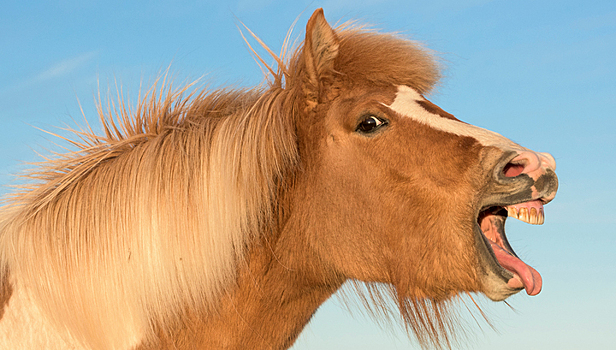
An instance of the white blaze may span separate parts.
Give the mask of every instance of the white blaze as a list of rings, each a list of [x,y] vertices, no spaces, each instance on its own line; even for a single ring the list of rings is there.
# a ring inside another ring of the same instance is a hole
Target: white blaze
[[[502,149],[521,150],[526,149],[499,134],[482,128],[440,116],[429,112],[417,102],[426,100],[415,90],[407,86],[400,85],[394,102],[388,107],[397,113],[438,130],[461,136],[471,137],[475,139],[484,146],[494,146]]]

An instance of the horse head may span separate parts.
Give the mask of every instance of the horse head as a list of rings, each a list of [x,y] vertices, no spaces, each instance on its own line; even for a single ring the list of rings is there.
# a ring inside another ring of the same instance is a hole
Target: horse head
[[[393,37],[362,31],[335,31],[326,22],[321,11],[316,11],[308,23],[305,42],[296,74],[306,101],[299,109],[297,132],[301,170],[297,180],[301,189],[294,198],[308,247],[318,261],[336,276],[368,282],[381,282],[392,286],[406,319],[417,321],[423,311],[416,311],[429,299],[433,315],[439,304],[461,293],[479,292],[498,302],[524,289],[530,295],[539,294],[542,284],[540,274],[520,259],[509,244],[503,227],[508,215],[532,224],[542,224],[544,219],[543,206],[554,198],[558,186],[554,159],[550,154],[531,151],[496,133],[460,121],[425,98],[438,76],[434,62],[427,53],[413,44]]]

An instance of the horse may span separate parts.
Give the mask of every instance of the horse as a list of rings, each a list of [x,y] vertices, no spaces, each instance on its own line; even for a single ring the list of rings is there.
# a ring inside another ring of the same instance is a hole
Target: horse
[[[45,160],[23,175],[30,180],[6,197],[0,216],[0,347],[4,349],[284,349],[291,346],[317,309],[347,281],[367,286],[367,296],[377,308],[392,299],[403,324],[422,346],[450,347],[457,328],[450,309],[460,298],[480,293],[498,302],[524,289],[531,297],[542,290],[541,275],[517,256],[505,236],[504,222],[510,216],[532,224],[544,223],[544,205],[554,198],[558,185],[553,156],[523,147],[494,132],[462,122],[425,98],[439,80],[439,64],[433,53],[404,38],[352,25],[332,28],[318,8],[307,22],[304,41],[293,50],[284,49],[271,66],[267,83],[251,89],[206,89],[153,87],[133,110],[120,103],[105,110],[98,106],[103,132],[79,129],[70,141],[77,149]]]

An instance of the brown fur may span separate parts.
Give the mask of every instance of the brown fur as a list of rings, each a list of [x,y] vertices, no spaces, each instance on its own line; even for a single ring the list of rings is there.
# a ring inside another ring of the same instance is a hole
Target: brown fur
[[[386,107],[394,101],[397,85],[406,85],[427,94],[439,79],[437,64],[428,52],[400,37],[353,28],[332,30],[320,9],[308,21],[305,44],[273,75],[273,82],[263,90],[235,91],[208,91],[183,97],[190,87],[173,92],[165,83],[159,93],[153,89],[134,112],[121,104],[101,114],[105,135],[78,131],[77,151],[46,162],[26,176],[38,182],[12,195],[0,219],[0,256],[2,264],[59,330],[67,329],[84,347],[96,349],[120,348],[153,349],[245,348],[282,349],[291,346],[316,309],[347,280],[369,282],[367,297],[382,308],[382,296],[392,297],[399,307],[401,317],[422,344],[448,345],[454,325],[447,308],[458,295],[482,290],[473,230],[484,180],[495,165],[498,151],[484,148],[472,138],[447,134],[396,114]],[[387,129],[372,136],[358,134],[355,127],[367,113],[388,119]],[[0,307],[12,292],[3,274]],[[454,118],[427,102],[423,107],[447,118]]]
[[[10,299],[13,291],[12,285],[10,284],[8,271],[6,270],[0,274],[0,321],[4,313],[4,310]]]

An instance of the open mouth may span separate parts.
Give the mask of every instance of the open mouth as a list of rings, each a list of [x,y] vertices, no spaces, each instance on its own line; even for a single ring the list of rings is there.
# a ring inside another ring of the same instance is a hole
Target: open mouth
[[[542,279],[540,274],[533,268],[524,262],[518,257],[509,243],[505,234],[505,222],[508,217],[512,217],[527,223],[539,225],[544,223],[544,217],[543,202],[539,199],[513,205],[487,207],[479,213],[477,221],[482,233],[484,237],[483,241],[492,253],[492,257],[500,267],[500,273],[506,281],[509,288],[515,290],[525,289],[527,293],[532,296],[540,293],[542,285]]]

